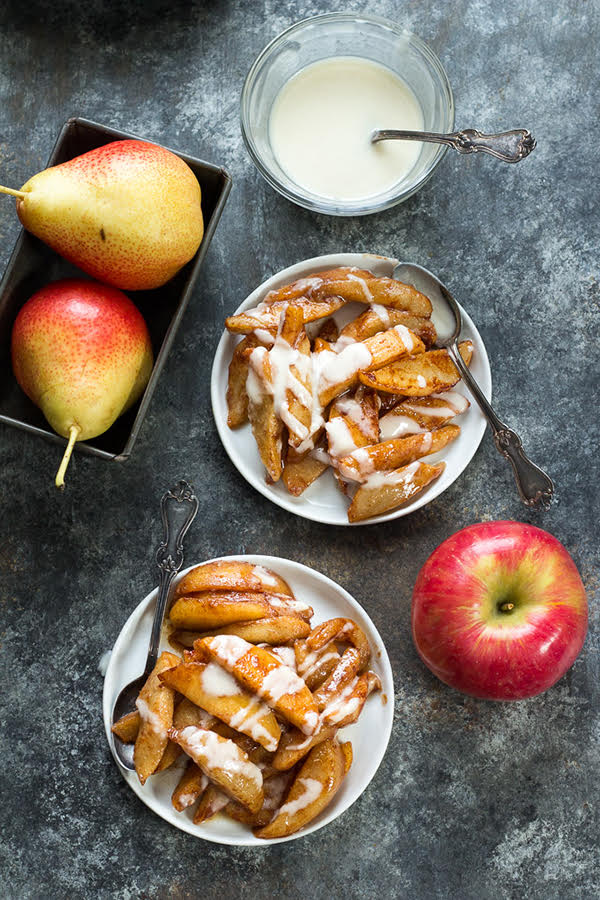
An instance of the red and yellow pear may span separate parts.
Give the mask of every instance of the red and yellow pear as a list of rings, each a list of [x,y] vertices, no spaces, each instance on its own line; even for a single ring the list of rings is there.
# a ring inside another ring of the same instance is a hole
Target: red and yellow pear
[[[104,432],[139,398],[149,379],[153,363],[151,340],[144,318],[130,299],[120,291],[112,287],[81,279],[67,279],[47,285],[31,297],[20,310],[12,330],[12,361],[14,374],[21,388],[42,411],[52,428],[69,442],[56,478],[57,487],[64,486],[64,475],[75,442],[93,438]]]
[[[24,227],[47,244],[56,252],[96,279],[124,290],[154,289],[167,282],[194,256],[204,236],[200,186],[193,172],[180,157],[160,146],[136,140],[124,140],[110,143],[40,172],[28,180],[19,191],[0,187],[0,191],[17,197],[17,212]]]

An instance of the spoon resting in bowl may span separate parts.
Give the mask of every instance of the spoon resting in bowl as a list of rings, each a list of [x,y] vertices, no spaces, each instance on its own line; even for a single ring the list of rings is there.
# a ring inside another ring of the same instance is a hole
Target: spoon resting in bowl
[[[536,140],[528,130],[520,129],[494,134],[486,134],[474,129],[466,129],[459,132],[447,134],[402,130],[375,130],[371,136],[371,143],[376,143],[387,140],[406,140],[445,144],[462,154],[481,152],[487,153],[507,163],[516,163],[527,157],[536,147]]]
[[[496,447],[501,454],[510,461],[521,500],[529,507],[549,506],[554,493],[554,484],[548,475],[528,458],[523,449],[520,436],[499,419],[459,353],[458,340],[462,326],[462,318],[459,306],[444,284],[425,268],[412,263],[399,263],[394,270],[392,278],[411,285],[428,297],[432,303],[437,336],[437,346],[447,349],[463,380],[478,404],[491,428]]]
[[[171,490],[166,492],[161,499],[161,513],[165,536],[156,553],[156,562],[159,569],[159,588],[157,597],[147,658],[144,672],[122,689],[113,706],[112,725],[121,717],[135,710],[138,695],[155,666],[157,661],[163,621],[166,610],[172,584],[183,563],[183,540],[198,511],[198,500],[191,485],[182,480]],[[125,743],[113,733],[112,736],[115,753],[120,763],[124,768],[134,771],[134,745]]]

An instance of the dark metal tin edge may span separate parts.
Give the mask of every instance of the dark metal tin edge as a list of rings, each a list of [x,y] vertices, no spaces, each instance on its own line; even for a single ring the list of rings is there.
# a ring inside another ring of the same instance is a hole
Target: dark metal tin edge
[[[75,443],[75,451],[113,461],[124,462],[129,458],[140,430],[154,391],[191,296],[192,291],[232,188],[232,177],[224,168],[172,149],[163,144],[156,144],[168,149],[188,163],[202,166],[221,178],[223,183],[216,205],[206,226],[202,241],[191,269],[175,314],[166,332],[155,360],[151,376],[139,403],[139,407],[123,450],[115,454],[83,442]],[[69,117],[62,126],[52,148],[46,167],[54,166],[56,156],[71,126],[78,125],[97,130],[110,138],[142,140],[151,143],[158,143],[128,132],[115,129],[82,117]],[[53,443],[63,446],[67,443],[66,439],[56,433],[0,413],[0,422],[41,437]],[[26,229],[21,227],[0,282],[0,295],[4,289],[27,235]]]

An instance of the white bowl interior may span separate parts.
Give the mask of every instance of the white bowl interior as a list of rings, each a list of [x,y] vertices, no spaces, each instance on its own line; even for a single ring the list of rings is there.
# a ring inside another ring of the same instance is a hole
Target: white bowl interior
[[[113,756],[126,782],[144,803],[158,815],[176,827],[193,835],[216,843],[260,847],[304,836],[321,828],[343,813],[363,792],[375,774],[384,755],[391,733],[394,709],[393,677],[388,655],[382,640],[369,616],[350,594],[326,576],[297,562],[258,554],[222,558],[245,560],[274,570],[286,580],[296,595],[314,608],[314,624],[336,616],[350,617],[366,632],[372,651],[371,667],[382,680],[382,693],[372,695],[368,700],[358,722],[340,731],[342,739],[352,741],[354,756],[352,767],[330,805],[310,825],[288,838],[267,841],[256,838],[248,828],[221,815],[201,825],[193,825],[191,810],[178,813],[171,804],[171,794],[180,776],[184,762],[152,778],[142,787],[135,773],[122,768],[115,755],[110,727],[114,703],[122,688],[143,671],[146,657],[157,593],[153,591],[144,598],[129,617],[114,645],[105,677],[103,697],[103,715],[106,735]],[[194,567],[190,566],[180,574],[177,580]]]
[[[469,409],[455,420],[462,428],[458,438],[441,452],[428,457],[428,462],[446,461],[446,468],[443,474],[410,502],[395,510],[363,522],[349,523],[347,515],[348,501],[337,488],[331,471],[327,471],[299,497],[290,496],[282,482],[268,485],[249,423],[233,431],[227,424],[226,392],[229,363],[239,336],[224,332],[218,345],[213,364],[211,383],[211,400],[216,426],[224,447],[234,465],[247,481],[264,496],[288,511],[314,521],[336,525],[362,525],[384,522],[405,516],[435,499],[457,479],[475,454],[486,428],[486,421],[467,388],[461,382],[457,387],[471,402]],[[342,266],[354,266],[367,269],[379,276],[391,276],[397,260],[371,254],[339,253],[309,259],[287,268],[268,279],[249,295],[237,309],[236,314],[257,305],[268,292],[312,273]],[[486,350],[480,335],[471,319],[461,307],[463,318],[462,338],[472,340],[475,348],[470,368],[486,397],[491,399],[491,373]],[[352,304],[339,311],[334,318],[342,323],[360,311],[359,304]]]

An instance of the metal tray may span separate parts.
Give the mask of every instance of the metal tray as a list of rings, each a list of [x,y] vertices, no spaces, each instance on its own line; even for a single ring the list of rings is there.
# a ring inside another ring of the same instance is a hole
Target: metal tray
[[[190,298],[193,288],[231,188],[231,178],[224,169],[177,152],[195,174],[201,186],[205,230],[202,242],[196,254],[171,281],[162,287],[151,291],[127,292],[144,316],[152,339],[155,361],[149,382],[139,402],[119,419],[103,434],[89,441],[75,444],[77,451],[123,462],[130,455],[170,348]],[[30,233],[21,230],[0,285],[0,421],[64,445],[66,440],[50,430],[42,413],[22,392],[13,376],[10,355],[10,342],[12,327],[18,311],[30,296],[46,284],[60,278],[83,274]],[[48,162],[48,167],[59,164],[81,154],[115,140],[145,138],[112,129],[82,118],[71,118],[63,126]]]

